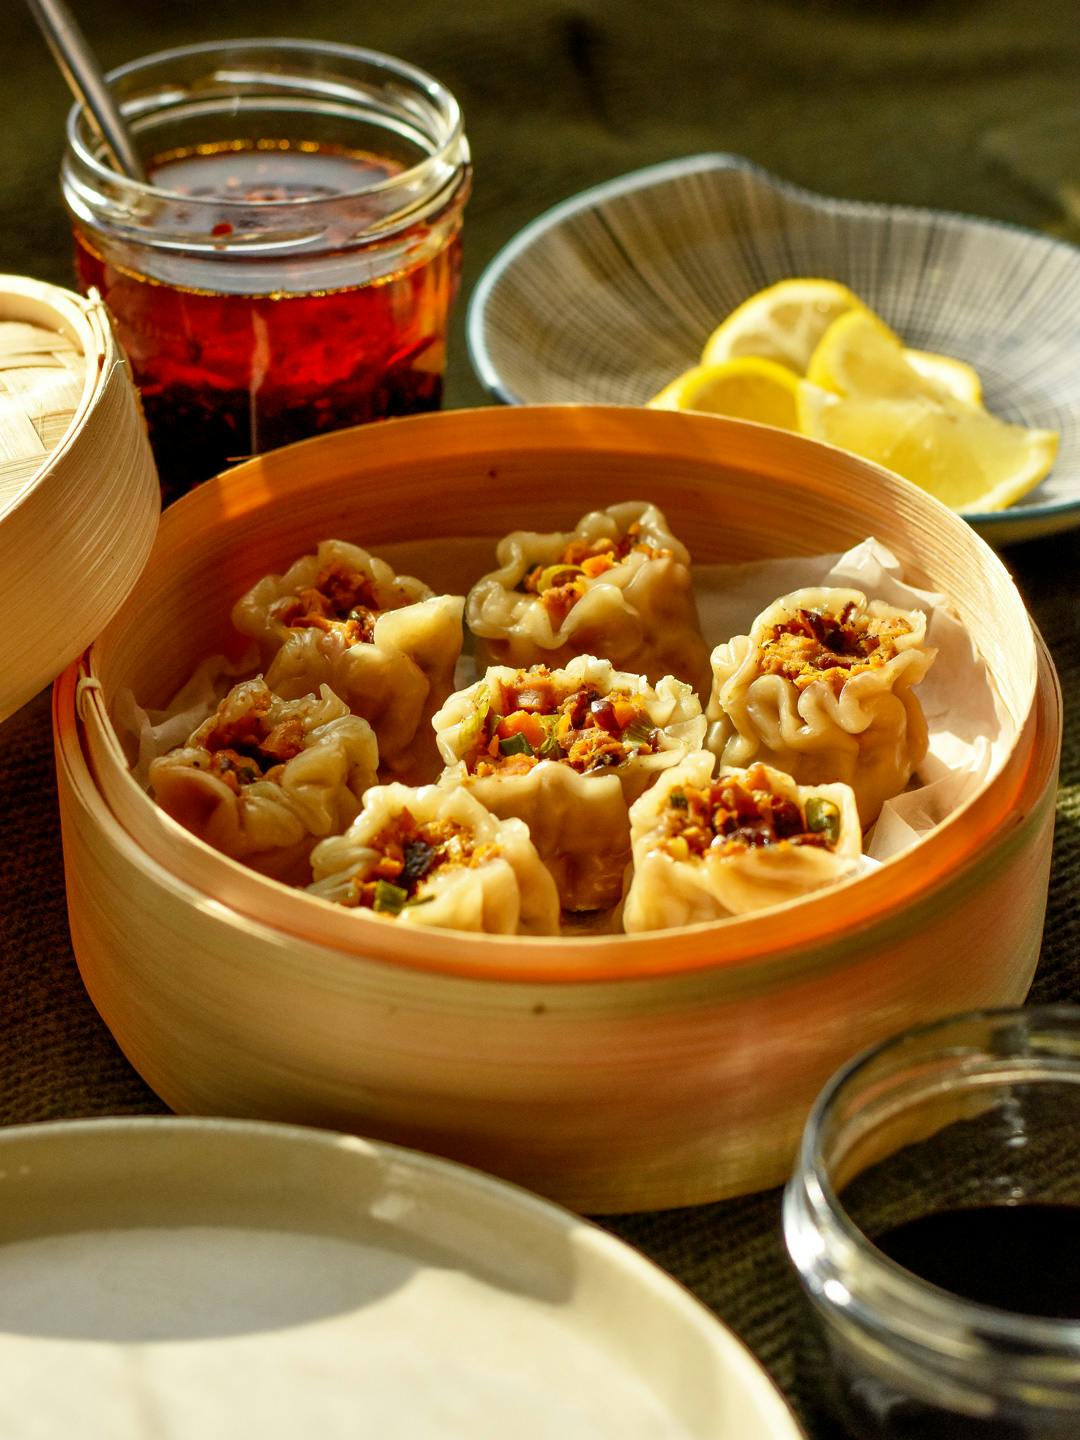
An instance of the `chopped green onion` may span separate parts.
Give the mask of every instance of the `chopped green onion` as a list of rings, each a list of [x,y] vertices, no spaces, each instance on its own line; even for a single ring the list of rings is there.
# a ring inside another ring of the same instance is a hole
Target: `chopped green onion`
[[[381,879],[376,881],[373,900],[373,911],[397,916],[408,901],[408,892],[404,889],[385,880]]]
[[[839,841],[840,825],[840,815],[838,805],[819,796],[812,796],[807,800],[805,810],[807,828],[810,833],[822,833],[830,845],[835,845]]]
[[[405,909],[416,908],[433,902],[436,897],[433,894],[421,897],[415,897],[407,901],[403,907]]]
[[[545,737],[539,753],[541,758],[559,757],[562,753],[562,747],[557,737],[557,733],[560,717],[559,715],[540,716],[545,728]]]
[[[640,747],[645,744],[652,743],[656,728],[647,717],[635,721],[624,731],[621,737],[624,743]]]
[[[579,566],[564,563],[545,567],[538,578],[537,585],[538,594],[548,590],[570,582],[584,573]]]
[[[673,790],[668,797],[668,802],[671,807],[677,809],[684,810],[688,810],[688,800],[686,794],[680,790]]]
[[[530,756],[535,756],[535,752],[531,744],[523,733],[518,732],[510,736],[499,740],[499,752],[504,756],[523,754]]]
[[[491,696],[487,685],[481,685],[476,693],[472,714],[460,724],[459,753],[463,755],[473,747],[482,736],[485,722],[491,705]]]

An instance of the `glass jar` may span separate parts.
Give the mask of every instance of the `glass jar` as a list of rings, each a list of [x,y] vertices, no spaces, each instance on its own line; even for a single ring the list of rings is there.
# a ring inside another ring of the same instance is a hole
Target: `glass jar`
[[[828,1348],[831,1400],[851,1433],[864,1440],[1068,1440],[1080,1433],[1080,1007],[1048,1007],[957,1016],[904,1034],[854,1060],[828,1083],[811,1112],[784,1205],[785,1240]]]
[[[61,188],[73,221],[79,284],[100,291],[113,316],[140,391],[166,499],[241,458],[308,436],[386,416],[433,409],[441,404],[448,313],[459,282],[461,217],[470,186],[469,152],[458,103],[443,86],[420,70],[388,56],[343,45],[275,39],[201,44],[152,55],[115,70],[108,77],[149,178],[144,182],[117,175],[77,106],[70,112]]]

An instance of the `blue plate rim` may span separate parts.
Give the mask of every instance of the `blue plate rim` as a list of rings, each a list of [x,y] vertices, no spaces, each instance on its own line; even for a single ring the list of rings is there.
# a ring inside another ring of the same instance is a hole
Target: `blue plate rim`
[[[755,176],[775,190],[805,204],[824,206],[835,211],[891,217],[925,217],[951,225],[975,226],[1012,232],[1076,256],[1078,246],[1007,220],[930,207],[832,197],[785,180],[755,162],[731,152],[702,152],[656,163],[593,185],[548,208],[518,231],[488,262],[474,287],[467,306],[465,336],[468,358],[477,377],[491,397],[505,404],[518,405],[529,403],[501,383],[484,336],[483,318],[495,286],[514,261],[541,236],[574,215],[606,201],[666,180],[709,170],[738,170]],[[1080,511],[1080,498],[1028,507],[1022,501],[1004,510],[988,512],[960,512],[969,523],[992,528],[1027,519],[1054,518]]]

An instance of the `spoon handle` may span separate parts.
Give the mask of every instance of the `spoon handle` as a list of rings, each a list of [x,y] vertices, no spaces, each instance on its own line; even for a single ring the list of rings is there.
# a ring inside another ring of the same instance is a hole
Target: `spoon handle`
[[[122,174],[141,182],[147,181],[145,172],[122,117],[100,69],[76,21],[63,0],[27,0],[28,7],[40,28],[69,87],[82,107],[104,147],[113,166]]]

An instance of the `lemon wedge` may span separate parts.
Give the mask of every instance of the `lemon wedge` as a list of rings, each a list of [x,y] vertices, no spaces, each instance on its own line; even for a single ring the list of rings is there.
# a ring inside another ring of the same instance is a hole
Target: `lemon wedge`
[[[953,398],[962,403],[975,407],[982,407],[983,394],[980,376],[973,366],[948,355],[912,349],[904,349],[904,357],[908,364],[925,379],[934,381]]]
[[[681,374],[648,402],[649,408],[699,411],[753,421],[791,430],[798,429],[798,379],[790,369],[768,360],[747,357],[710,365],[702,364]]]
[[[941,403],[952,401],[964,404],[981,403],[981,387],[977,373],[962,362],[928,352],[907,351],[899,338],[871,311],[845,313],[829,326],[813,353],[807,369],[808,381],[840,395],[888,398],[925,398]]]
[[[916,484],[955,510],[984,512],[1003,509],[1030,491],[1053,468],[1059,437],[1054,431],[1026,429],[954,400],[937,402],[925,396],[870,396],[859,394],[840,396],[802,380],[798,397],[800,427],[805,435],[833,444],[876,462]]]
[[[783,365],[801,376],[805,374],[814,350],[829,327],[839,317],[852,311],[868,312],[862,301],[845,286],[836,281],[812,278],[786,279],[754,294],[729,314],[713,332],[706,343],[702,356],[702,364],[718,364],[735,358],[752,356]]]

